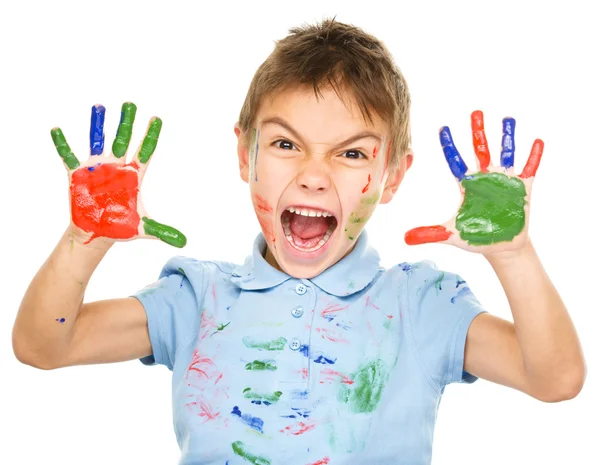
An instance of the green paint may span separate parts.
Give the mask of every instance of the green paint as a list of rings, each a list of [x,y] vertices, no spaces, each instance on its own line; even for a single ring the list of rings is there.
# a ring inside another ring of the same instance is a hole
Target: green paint
[[[274,351],[279,351],[283,350],[287,341],[285,338],[281,337],[273,340],[267,341],[258,341],[251,337],[245,336],[242,340],[244,344],[248,348],[252,348],[261,350]]]
[[[381,398],[384,387],[389,375],[384,363],[382,360],[378,359],[363,365],[354,373],[349,377],[355,382],[352,385],[340,384],[338,392],[338,401],[348,404],[349,409],[354,413],[368,413],[374,411]]]
[[[441,272],[437,279],[434,281],[434,285],[436,289],[436,293],[437,295],[437,291],[441,291],[442,289],[442,282],[444,278],[444,272]]]
[[[388,318],[387,318],[383,325],[386,330],[389,330],[391,328],[391,324],[392,320]]]
[[[267,361],[255,360],[252,362],[250,362],[245,365],[245,370],[256,371],[263,371],[267,370],[272,371],[278,369],[273,361]]]
[[[180,248],[185,246],[187,242],[186,237],[178,230],[166,225],[157,222],[144,216],[142,219],[144,223],[144,232],[149,235],[156,237],[168,244]]]
[[[252,140],[250,145],[249,160],[249,177],[248,181],[250,182],[254,179],[255,163],[255,150],[256,144],[257,132],[256,128],[252,128]]]
[[[186,277],[185,271],[181,268],[178,268],[178,270],[180,273],[181,274]]]
[[[117,130],[117,134],[112,146],[112,152],[116,158],[120,158],[126,154],[132,135],[133,125],[137,109],[136,105],[130,102],[127,102],[122,105],[121,112],[121,120]]]
[[[282,391],[276,391],[271,394],[260,394],[253,391],[249,388],[244,389],[243,393],[245,398],[252,400],[260,401],[264,402],[268,402],[272,404],[278,402],[282,394]]]
[[[78,168],[80,164],[77,158],[73,153],[70,148],[60,128],[55,128],[51,130],[51,136],[54,144],[59,155],[63,160],[67,167],[72,170]]]
[[[154,152],[156,148],[158,142],[158,138],[162,127],[162,121],[159,117],[154,117],[150,123],[145,137],[142,144],[141,148],[138,154],[139,161],[143,164],[147,163]]]
[[[526,187],[518,177],[510,177],[502,173],[476,173],[471,176],[467,176],[461,182],[464,189],[464,200],[457,215],[455,226],[460,233],[460,237],[470,245],[488,245],[500,242],[510,241],[524,229],[525,221]]]
[[[217,328],[217,331],[221,331],[225,329],[230,323],[231,322],[227,322],[226,324],[221,323]]]
[[[346,232],[348,239],[352,241],[356,239],[367,222],[370,218],[380,198],[380,192],[378,191],[370,195],[361,198],[360,205],[358,209],[350,214],[344,231]]]
[[[239,441],[232,442],[232,448],[235,454],[243,458],[248,462],[254,465],[270,465],[271,461],[267,458],[263,457],[253,454],[247,450],[247,446],[243,442]]]

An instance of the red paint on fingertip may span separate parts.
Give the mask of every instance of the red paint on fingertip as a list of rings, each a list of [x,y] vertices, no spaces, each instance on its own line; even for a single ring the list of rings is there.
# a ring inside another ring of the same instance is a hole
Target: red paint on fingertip
[[[415,228],[405,233],[405,242],[409,245],[416,245],[426,243],[442,242],[450,238],[452,232],[447,230],[444,226],[440,225],[430,226]]]
[[[524,179],[535,176],[540,163],[543,152],[544,146],[544,142],[540,139],[536,139],[532,147],[527,163],[519,177]]]

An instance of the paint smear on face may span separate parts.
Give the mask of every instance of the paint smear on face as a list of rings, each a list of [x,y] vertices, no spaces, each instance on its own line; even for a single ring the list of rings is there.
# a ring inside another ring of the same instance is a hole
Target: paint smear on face
[[[265,457],[259,456],[250,452],[248,448],[243,442],[239,441],[232,442],[232,448],[235,454],[241,457],[253,465],[271,465],[271,460]]]
[[[350,410],[354,413],[366,413],[373,412],[380,401],[383,390],[389,376],[388,371],[382,360],[378,359],[361,366],[357,371],[350,376],[355,383],[351,386],[340,384],[338,392],[338,400],[347,404]]]
[[[258,181],[256,166],[258,155],[259,145],[260,131],[253,127],[252,132],[252,140],[250,145],[249,164],[249,182]]]
[[[369,173],[368,177],[368,181],[364,188],[362,190],[363,195],[369,188],[371,180],[371,177]]]
[[[250,362],[245,365],[245,369],[251,371],[263,371],[267,370],[272,371],[276,370],[277,368],[275,360],[255,360]]]
[[[260,350],[275,351],[279,351],[283,350],[287,341],[284,337],[280,337],[276,339],[268,341],[259,341],[247,336],[244,336],[242,341],[246,347]]]
[[[376,158],[377,154],[378,148],[379,147],[375,146],[373,152],[373,158]]]
[[[363,197],[360,201],[360,205],[357,210],[351,213],[349,217],[345,228],[345,232],[349,240],[354,241],[358,236],[366,224],[375,209],[380,197],[380,192],[378,191],[371,195]]]
[[[107,163],[99,166],[93,172],[83,169],[76,170],[72,175],[71,192],[71,205],[72,217],[74,224],[83,230],[92,234],[88,242],[97,237],[107,237],[117,239],[126,239],[134,237],[138,232],[138,227],[140,220],[137,210],[138,182],[138,175],[136,171],[116,164]]]
[[[62,324],[63,323],[66,321],[65,318],[56,318],[55,320],[58,322]]]
[[[266,240],[274,243],[276,239],[274,234],[273,229],[272,215],[273,209],[270,205],[267,200],[262,197],[258,194],[254,194],[252,198],[256,214],[260,225]]]
[[[276,391],[272,393],[268,394],[262,393],[258,393],[254,391],[249,387],[245,389],[244,388],[243,393],[245,398],[251,400],[252,403],[260,405],[263,404],[268,406],[278,402],[282,394],[282,391]]]
[[[476,173],[471,176],[465,177],[461,182],[464,189],[464,201],[458,212],[455,225],[460,234],[461,238],[471,245],[488,245],[500,242],[510,241],[524,229],[525,223],[526,187],[518,177],[509,177],[502,173]]]

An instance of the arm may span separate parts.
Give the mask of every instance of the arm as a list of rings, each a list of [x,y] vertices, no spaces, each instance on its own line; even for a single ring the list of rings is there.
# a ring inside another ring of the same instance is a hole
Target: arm
[[[66,231],[54,250],[35,276],[26,292],[18,312],[12,333],[13,349],[16,356],[21,362],[42,369],[49,369],[78,364],[111,362],[140,358],[152,353],[144,309],[139,301],[133,298],[109,300],[83,304],[84,293],[92,274],[111,246],[112,242],[96,240],[86,246],[73,239],[70,232]]]
[[[468,332],[465,354],[465,370],[474,375],[521,390],[540,400],[550,402],[570,399],[576,396],[582,388],[586,372],[585,362],[577,334],[565,306],[537,256],[532,244],[528,242],[525,247],[517,251],[489,254],[486,258],[496,273],[507,296],[515,324],[490,315],[481,315],[474,320]]]

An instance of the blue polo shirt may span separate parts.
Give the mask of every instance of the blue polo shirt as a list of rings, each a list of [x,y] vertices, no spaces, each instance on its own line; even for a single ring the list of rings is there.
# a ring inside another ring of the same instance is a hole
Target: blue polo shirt
[[[255,240],[252,254],[243,265],[178,257],[170,259],[160,273],[159,280],[136,294],[146,310],[153,355],[141,360],[147,365],[160,364],[171,369],[174,428],[182,454],[180,464],[331,465],[350,464],[430,465],[435,421],[441,396],[447,383],[475,381],[475,377],[463,371],[465,339],[473,317],[484,311],[466,284],[458,275],[438,270],[431,262],[403,263],[386,270],[380,266],[378,253],[370,246],[364,231],[350,254],[313,279],[296,279],[271,267],[262,257],[267,246],[261,234]]]

